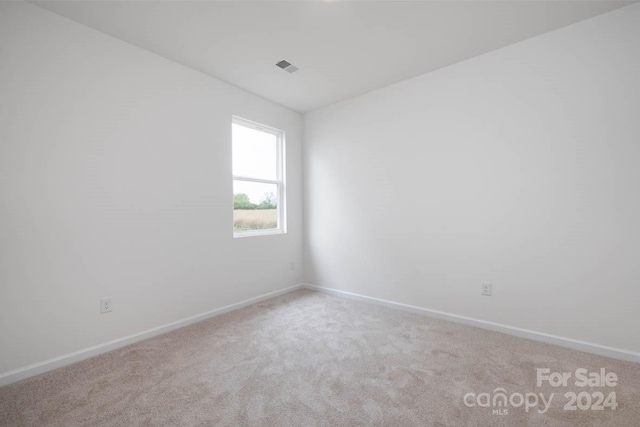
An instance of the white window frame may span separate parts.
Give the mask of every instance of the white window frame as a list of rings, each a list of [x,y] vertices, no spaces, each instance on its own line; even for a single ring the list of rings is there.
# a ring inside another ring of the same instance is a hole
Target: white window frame
[[[233,187],[233,181],[241,181],[258,183],[277,184],[277,227],[272,229],[258,230],[233,231],[234,238],[271,235],[286,234],[286,202],[285,179],[285,131],[271,127],[237,116],[232,116],[232,124],[250,128],[276,136],[276,162],[277,174],[275,180],[253,178],[237,175],[232,175],[232,189]],[[233,132],[231,141],[233,153]],[[232,192],[232,209],[234,205],[233,202],[233,189]]]

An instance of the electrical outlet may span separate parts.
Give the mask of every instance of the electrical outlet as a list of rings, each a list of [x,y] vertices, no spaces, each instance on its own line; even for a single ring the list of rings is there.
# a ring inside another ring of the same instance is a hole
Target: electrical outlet
[[[293,271],[295,270],[295,262],[290,262],[290,270]]]
[[[485,296],[491,296],[492,294],[492,284],[490,283],[482,283],[481,294]]]
[[[112,299],[110,298],[102,298],[100,301],[100,310],[101,314],[112,312]]]

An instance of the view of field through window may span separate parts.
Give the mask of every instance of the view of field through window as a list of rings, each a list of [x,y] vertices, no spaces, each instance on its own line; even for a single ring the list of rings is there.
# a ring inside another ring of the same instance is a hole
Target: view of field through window
[[[233,193],[234,201],[233,222],[234,232],[239,232],[255,230],[267,230],[279,228],[278,196],[280,183],[278,134],[263,131],[234,122],[232,128],[233,154]]]
[[[257,230],[277,228],[277,184],[249,182],[234,180],[234,231]]]

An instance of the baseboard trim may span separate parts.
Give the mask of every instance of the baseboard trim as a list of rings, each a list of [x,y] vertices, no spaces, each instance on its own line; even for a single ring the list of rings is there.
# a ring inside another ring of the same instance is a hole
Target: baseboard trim
[[[268,293],[232,304],[161,326],[61,356],[4,373],[0,374],[0,387],[65,366],[159,335],[226,313],[303,288],[382,306],[480,328],[518,337],[555,345],[602,356],[636,363],[640,363],[640,353],[525,329],[430,309],[367,296],[330,288],[309,284],[300,284]]]
[[[196,315],[138,333],[81,350],[4,373],[0,374],[0,387],[37,375],[111,351],[155,336],[159,335],[232,311],[303,288],[302,283],[289,287],[268,293]]]
[[[444,312],[367,296],[330,288],[307,284],[301,286],[307,289],[343,297],[359,301],[371,303],[387,307],[471,326],[489,330],[531,340],[559,346],[615,359],[638,363],[640,363],[640,353],[602,345],[544,333],[497,323]]]

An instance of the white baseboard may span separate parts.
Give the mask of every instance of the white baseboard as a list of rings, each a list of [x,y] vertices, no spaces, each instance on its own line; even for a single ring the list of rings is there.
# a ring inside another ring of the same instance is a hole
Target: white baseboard
[[[140,341],[213,317],[265,300],[302,288],[304,285],[295,285],[290,287],[265,294],[190,317],[158,327],[71,353],[21,368],[0,374],[0,386],[6,385],[68,365]]]
[[[520,328],[497,323],[429,309],[353,293],[304,283],[303,288],[348,298],[359,301],[371,303],[404,311],[423,315],[502,333],[509,335],[559,346],[607,357],[631,362],[640,363],[640,353],[631,351],[573,339]]]
[[[640,353],[630,351],[543,333],[448,313],[371,297],[334,289],[308,284],[299,284],[242,301],[135,334],[21,368],[0,374],[0,386],[6,385],[68,365],[110,351],[213,317],[262,301],[276,297],[302,288],[317,291],[414,313],[419,314],[528,339],[564,347],[611,358],[633,362],[640,363]]]

